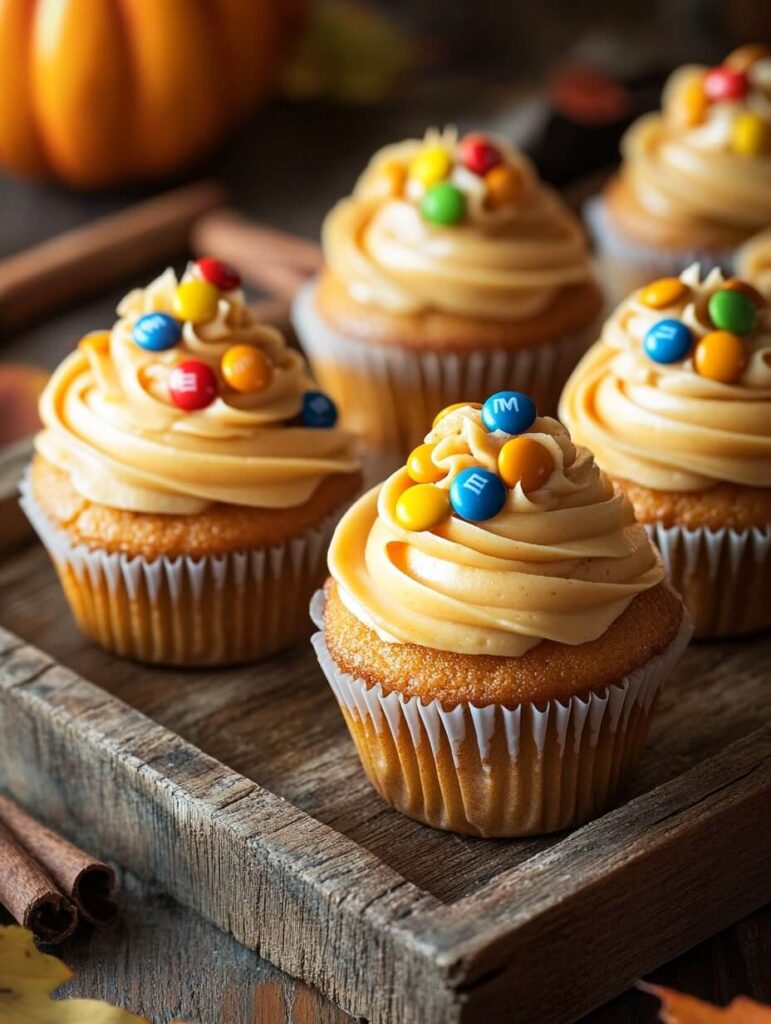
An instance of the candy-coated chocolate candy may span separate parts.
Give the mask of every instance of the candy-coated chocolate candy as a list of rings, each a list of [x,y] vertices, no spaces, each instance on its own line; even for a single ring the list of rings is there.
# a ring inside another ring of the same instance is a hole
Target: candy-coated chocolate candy
[[[771,57],[771,48],[763,44],[745,44],[732,51],[725,60],[724,64],[734,70],[742,72],[747,72],[751,66],[760,60]]]
[[[211,404],[217,396],[217,381],[215,373],[208,364],[196,359],[188,359],[176,365],[169,374],[168,387],[173,404],[186,411],[194,411],[202,409]]]
[[[481,417],[484,425],[489,431],[500,430],[510,434],[519,434],[528,430],[532,425],[537,415],[537,410],[534,402],[528,395],[515,391],[501,391],[490,396],[483,405]]]
[[[456,186],[450,182],[443,181],[433,185],[427,190],[422,199],[420,209],[424,218],[431,223],[441,225],[454,225],[462,220],[466,212],[466,198],[463,192]]]
[[[419,483],[410,487],[400,495],[395,507],[395,515],[398,522],[403,528],[413,531],[424,531],[433,529],[447,519],[451,512],[449,496],[445,490],[434,486],[430,483]]]
[[[195,264],[200,276],[209,283],[224,292],[231,291],[241,286],[241,278],[238,272],[230,265],[217,259],[209,257],[198,258]]]
[[[383,200],[396,197],[402,194],[406,182],[407,174],[405,166],[397,160],[386,160],[375,171],[369,187],[373,195]]]
[[[424,186],[428,187],[446,178],[452,169],[452,160],[447,150],[440,146],[428,146],[423,149],[409,162],[409,176],[421,182]]]
[[[407,460],[406,466],[408,474],[413,481],[423,484],[436,482],[440,480],[446,475],[446,471],[435,465],[431,458],[436,445],[425,443],[414,448]]]
[[[459,160],[467,169],[480,176],[485,176],[491,169],[503,163],[503,155],[499,148],[482,135],[468,135],[461,140],[458,147]]]
[[[508,486],[513,488],[519,483],[526,494],[539,489],[548,480],[554,469],[554,460],[546,447],[533,438],[524,436],[512,438],[503,445],[498,456],[498,467],[500,475]]]
[[[216,316],[220,293],[219,289],[209,282],[200,280],[188,280],[179,284],[175,292],[173,300],[173,312],[180,319],[196,324],[209,321]]]
[[[746,295],[758,309],[764,308],[767,304],[766,298],[752,285],[747,281],[737,278],[730,278],[723,283],[722,288],[725,290],[736,290]]]
[[[690,351],[693,339],[691,330],[687,325],[676,319],[662,319],[653,325],[646,334],[644,341],[644,349],[649,358],[658,363],[669,364],[681,361]]]
[[[647,307],[658,310],[666,308],[683,299],[687,296],[690,290],[688,286],[677,277],[669,277],[656,280],[644,288],[640,295],[640,299]]]
[[[447,406],[435,415],[432,425],[432,428],[436,426],[445,416],[458,409],[466,407],[470,407],[476,409],[481,409],[481,404],[474,402],[458,402]]]
[[[244,393],[255,393],[265,390],[271,382],[273,370],[271,364],[263,352],[255,346],[244,344],[240,344],[227,349],[221,360],[221,370],[223,377],[228,385],[235,390]]]
[[[685,128],[695,127],[703,122],[709,106],[709,99],[705,90],[703,78],[688,80],[673,98],[668,112],[670,113],[676,124]]]
[[[710,296],[708,303],[708,310],[709,316],[714,326],[719,329],[741,334],[747,333],[755,327],[757,320],[757,309],[750,297],[743,292],[734,288],[732,289],[721,289]]]
[[[464,519],[474,522],[481,522],[492,518],[499,513],[504,506],[506,498],[506,488],[502,480],[496,473],[481,467],[470,467],[458,473],[453,481],[450,490],[450,500],[453,510]]]
[[[738,100],[744,97],[748,90],[749,83],[745,73],[726,66],[721,66],[710,69],[704,80],[704,89],[709,99],[714,102]]]
[[[177,319],[167,313],[159,312],[151,312],[138,318],[133,327],[132,336],[134,342],[144,349],[152,351],[163,351],[172,348],[179,340],[181,336],[181,325]]]
[[[334,402],[324,393],[320,391],[308,391],[303,396],[301,415],[301,420],[304,426],[312,428],[332,428],[337,421],[338,413]]]
[[[694,354],[694,364],[697,371],[701,376],[724,383],[733,383],[741,377],[747,362],[747,356],[743,342],[738,335],[730,331],[718,330],[705,335],[697,344]]]
[[[509,205],[515,205],[521,201],[524,189],[524,182],[521,174],[517,169],[504,164],[492,168],[485,176],[486,191],[485,204],[492,209],[497,209]]]
[[[98,330],[87,333],[78,343],[78,348],[85,351],[91,351],[98,354],[105,354],[109,351],[110,343],[110,332],[106,330]]]
[[[733,124],[731,136],[731,145],[734,152],[744,156],[756,156],[771,152],[771,126],[763,119],[757,115],[748,111],[743,111],[737,116]]]

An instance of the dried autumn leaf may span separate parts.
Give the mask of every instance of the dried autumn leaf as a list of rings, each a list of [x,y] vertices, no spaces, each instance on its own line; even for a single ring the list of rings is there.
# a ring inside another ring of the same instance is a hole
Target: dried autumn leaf
[[[691,996],[661,986],[644,983],[639,987],[661,999],[660,1018],[662,1024],[771,1024],[771,1008],[744,997],[737,997],[728,1006],[721,1008]]]

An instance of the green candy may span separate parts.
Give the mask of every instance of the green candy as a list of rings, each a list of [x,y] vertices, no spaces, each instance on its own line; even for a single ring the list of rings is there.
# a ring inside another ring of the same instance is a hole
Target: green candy
[[[748,296],[737,290],[726,289],[715,292],[710,298],[708,304],[709,315],[716,328],[729,331],[738,334],[745,334],[755,327],[757,320],[757,311],[753,302]]]
[[[420,206],[422,216],[430,223],[442,225],[455,225],[464,218],[466,211],[466,199],[464,195],[454,184],[445,181],[434,184],[424,194]]]

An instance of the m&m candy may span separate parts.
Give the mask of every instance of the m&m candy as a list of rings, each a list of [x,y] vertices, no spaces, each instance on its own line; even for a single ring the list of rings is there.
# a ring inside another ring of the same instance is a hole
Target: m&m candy
[[[221,360],[221,370],[223,378],[230,387],[239,392],[246,393],[255,393],[265,390],[270,384],[273,372],[271,364],[261,349],[251,345],[241,344],[227,349]]]
[[[169,394],[174,404],[185,411],[194,411],[202,409],[211,404],[217,396],[217,381],[215,373],[206,363],[190,358],[178,364],[171,370],[168,380]]]
[[[400,495],[395,507],[395,516],[399,524],[405,529],[413,531],[424,531],[433,529],[448,518],[451,512],[449,496],[446,491],[429,483],[422,483],[409,488]]]
[[[524,189],[524,184],[522,176],[518,170],[507,165],[502,164],[495,167],[485,175],[486,192],[485,203],[490,209],[498,209],[508,205],[515,205],[522,200]]]
[[[173,298],[173,312],[179,319],[198,324],[212,320],[216,316],[220,294],[219,289],[207,281],[195,280],[187,280],[178,285]]]
[[[757,320],[757,309],[751,298],[743,292],[733,288],[718,290],[710,296],[707,307],[710,319],[716,328],[740,334],[747,333],[755,327]]]
[[[303,396],[301,412],[301,420],[303,425],[310,428],[331,428],[336,424],[338,415],[337,409],[334,403],[327,395],[320,391],[308,391]]]
[[[506,498],[506,488],[500,477],[495,473],[483,467],[470,467],[458,473],[453,481],[450,490],[450,502],[454,511],[464,519],[474,522],[480,522],[492,518],[499,513],[504,506]]]
[[[644,350],[648,357],[655,362],[662,364],[669,364],[678,362],[685,358],[691,348],[692,342],[692,332],[687,325],[676,319],[662,319],[656,323],[647,331],[643,345]]]
[[[548,480],[554,469],[554,461],[548,449],[532,437],[514,437],[503,445],[498,456],[498,469],[503,480],[510,488],[520,484],[526,494],[539,489]]]
[[[409,176],[417,180],[427,187],[441,181],[447,177],[452,167],[452,161],[447,150],[439,146],[427,146],[412,159],[409,165]]]
[[[409,476],[415,483],[434,483],[440,480],[446,475],[446,471],[437,466],[431,459],[436,446],[432,444],[426,443],[415,447],[407,459],[406,468]]]
[[[436,426],[443,418],[458,409],[468,407],[475,409],[481,409],[481,403],[469,402],[458,402],[450,405],[441,410],[434,418],[432,425],[432,428]]]
[[[708,98],[713,102],[729,101],[742,99],[748,91],[748,79],[745,73],[726,66],[720,66],[711,69],[706,75],[704,81],[704,89]]]
[[[421,214],[428,222],[439,225],[454,225],[462,220],[466,212],[466,198],[463,192],[451,182],[443,181],[431,186],[426,192],[422,198],[420,206]]]
[[[499,148],[482,135],[470,135],[463,138],[458,145],[458,153],[460,161],[467,169],[479,176],[484,176],[491,170],[503,162],[503,156]]]
[[[167,313],[159,312],[151,312],[138,318],[132,330],[132,338],[137,345],[149,351],[163,351],[172,348],[179,340],[181,336],[181,325],[177,319]]]
[[[740,378],[746,366],[747,356],[743,342],[739,336],[729,331],[719,330],[705,335],[697,344],[694,354],[694,366],[701,376],[724,383],[733,383]]]
[[[198,258],[195,264],[197,271],[204,280],[224,292],[231,291],[241,286],[241,278],[238,272],[230,265],[217,259],[209,257]]]
[[[755,156],[767,153],[771,150],[771,124],[752,112],[744,111],[737,116],[733,124],[731,136],[731,145],[734,152],[744,156]]]
[[[669,277],[656,280],[645,287],[640,294],[640,301],[648,307],[657,310],[666,308],[683,299],[689,294],[690,288],[677,277]]]
[[[534,402],[528,395],[514,391],[501,391],[490,396],[483,404],[481,416],[484,426],[490,431],[500,430],[510,434],[519,434],[528,430],[532,425],[537,415],[537,410]]]

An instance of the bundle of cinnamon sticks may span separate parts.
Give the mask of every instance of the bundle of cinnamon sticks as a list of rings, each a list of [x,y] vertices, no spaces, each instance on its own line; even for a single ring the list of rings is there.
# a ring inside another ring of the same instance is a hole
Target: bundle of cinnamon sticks
[[[94,859],[62,837],[44,826],[6,796],[0,795],[0,901],[19,924],[31,930],[40,941],[50,945],[60,943],[72,934],[81,918],[94,925],[106,925],[116,914],[117,908],[111,897],[115,882],[113,868]]]

